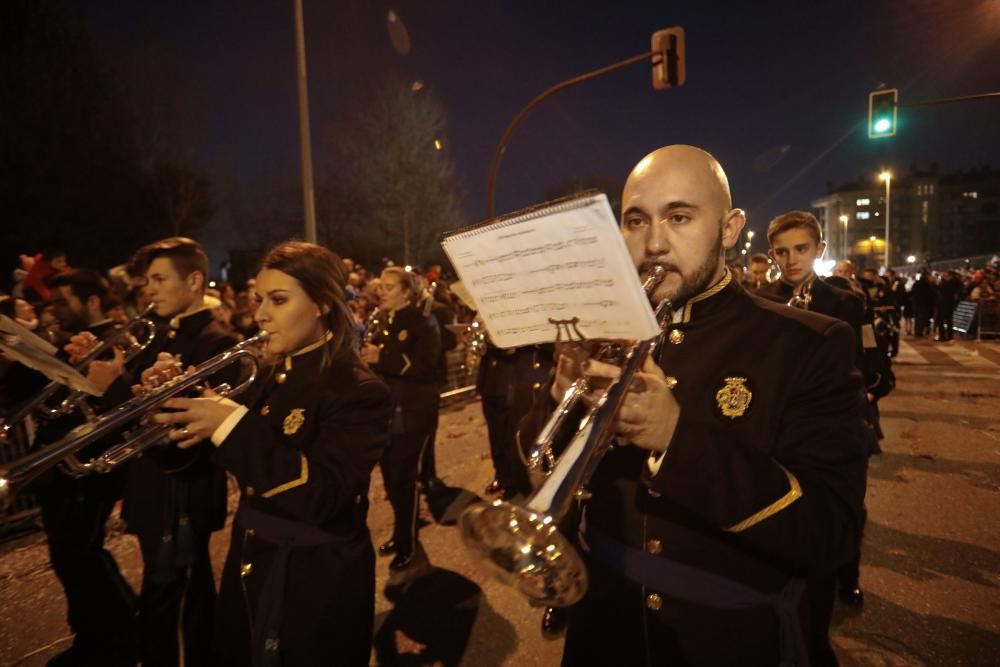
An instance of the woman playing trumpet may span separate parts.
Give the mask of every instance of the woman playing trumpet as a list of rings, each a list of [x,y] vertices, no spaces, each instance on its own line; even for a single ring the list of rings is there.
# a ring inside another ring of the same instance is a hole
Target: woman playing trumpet
[[[170,436],[181,445],[211,436],[215,460],[237,478],[242,494],[222,579],[216,626],[217,661],[221,664],[244,665],[281,664],[368,665],[374,606],[374,554],[366,522],[370,474],[387,443],[391,403],[388,389],[360,359],[354,347],[353,318],[346,302],[340,258],[320,245],[288,241],[269,252],[257,277],[257,324],[270,333],[266,351],[278,359],[245,407],[207,392],[204,398],[170,400],[164,405],[177,411],[157,414],[156,420],[177,426]]]

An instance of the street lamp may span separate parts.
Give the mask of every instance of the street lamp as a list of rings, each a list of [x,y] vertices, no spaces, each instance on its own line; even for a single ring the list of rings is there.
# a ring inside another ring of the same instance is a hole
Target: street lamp
[[[849,217],[845,214],[839,215],[839,219],[843,226],[842,233],[842,246],[843,250],[841,259],[846,259],[848,254],[847,228]]]
[[[887,269],[890,268],[890,200],[891,180],[892,176],[891,172],[887,170],[883,170],[879,175],[879,179],[885,182],[885,265]]]

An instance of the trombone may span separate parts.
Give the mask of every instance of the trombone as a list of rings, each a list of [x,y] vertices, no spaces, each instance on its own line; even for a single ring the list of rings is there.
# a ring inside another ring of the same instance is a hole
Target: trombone
[[[204,362],[186,374],[178,376],[144,394],[137,396],[96,418],[81,425],[56,442],[0,468],[0,508],[6,506],[29,482],[56,465],[64,463],[71,475],[80,476],[93,472],[106,473],[162,441],[172,426],[153,422],[150,417],[166,400],[198,387],[204,380],[234,364],[249,360],[252,366],[248,377],[234,388],[224,384],[215,389],[223,397],[232,397],[240,394],[250,387],[261,367],[259,352],[255,348],[269,336],[268,331],[261,332]],[[125,441],[110,448],[99,456],[85,463],[76,460],[75,453],[137,419],[140,424],[128,434]]]
[[[558,459],[554,460],[554,441],[579,403],[591,389],[585,378],[574,382],[538,437],[529,457],[529,467],[534,470],[552,468],[538,490],[521,506],[499,500],[472,505],[460,516],[458,524],[464,544],[502,581],[515,587],[535,603],[547,606],[569,606],[583,597],[589,585],[585,563],[571,542],[557,530],[557,523],[567,515],[576,501],[590,497],[585,487],[612,444],[614,421],[634,378],[649,356],[662,342],[663,332],[673,313],[672,303],[664,299],[657,308],[656,315],[662,331],[656,338],[639,341],[628,348],[612,343],[602,345],[596,354],[601,360],[621,363],[622,372],[589,409]],[[665,269],[656,265],[643,286],[649,296],[665,276]]]
[[[0,444],[8,439],[12,430],[31,414],[38,414],[48,419],[57,419],[68,415],[76,409],[80,409],[89,420],[94,415],[85,400],[87,393],[72,389],[67,397],[53,408],[46,402],[64,386],[60,382],[52,381],[37,394],[20,406],[4,420],[0,429]],[[85,375],[90,363],[121,343],[127,340],[128,346],[123,350],[124,362],[128,363],[146,348],[154,340],[158,329],[156,324],[148,317],[154,307],[151,303],[146,309],[120,328],[114,331],[102,341],[74,366],[75,370]]]

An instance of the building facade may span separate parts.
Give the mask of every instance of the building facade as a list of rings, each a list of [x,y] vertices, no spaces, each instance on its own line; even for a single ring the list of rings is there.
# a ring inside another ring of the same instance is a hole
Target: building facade
[[[889,237],[890,257],[886,263],[886,227],[885,184],[875,177],[829,188],[827,194],[810,203],[823,228],[828,245],[827,256],[835,259],[850,258],[861,267],[897,266],[1000,251],[1000,172],[987,167],[941,175],[935,163],[926,172],[913,167],[903,174],[894,174],[890,184]]]

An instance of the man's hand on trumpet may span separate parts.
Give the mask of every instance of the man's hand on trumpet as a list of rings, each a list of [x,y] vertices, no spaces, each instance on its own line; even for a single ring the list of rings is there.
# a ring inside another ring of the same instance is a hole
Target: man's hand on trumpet
[[[614,427],[615,434],[634,445],[655,452],[664,452],[672,438],[679,418],[680,408],[661,369],[653,360],[647,359],[642,369],[634,375],[631,387],[625,398],[617,417]],[[598,399],[612,382],[622,374],[619,366],[590,359],[582,360],[564,350],[559,355],[551,395],[556,400],[560,400],[572,383],[580,377],[587,377],[590,389],[584,400],[592,402]]]
[[[69,364],[76,365],[81,361],[96,348],[100,345],[100,340],[92,333],[88,331],[84,331],[70,337],[69,341],[63,348],[65,352],[69,355]]]
[[[141,372],[140,383],[132,386],[133,393],[137,395],[148,392],[183,373],[183,367],[179,357],[162,351],[158,355],[155,363]]]
[[[176,425],[180,428],[175,428],[169,432],[168,437],[177,443],[178,447],[185,448],[210,437],[239,406],[236,402],[222,396],[209,389],[205,389],[200,398],[172,398],[164,402],[163,407],[172,411],[156,413],[153,418],[158,423]]]

